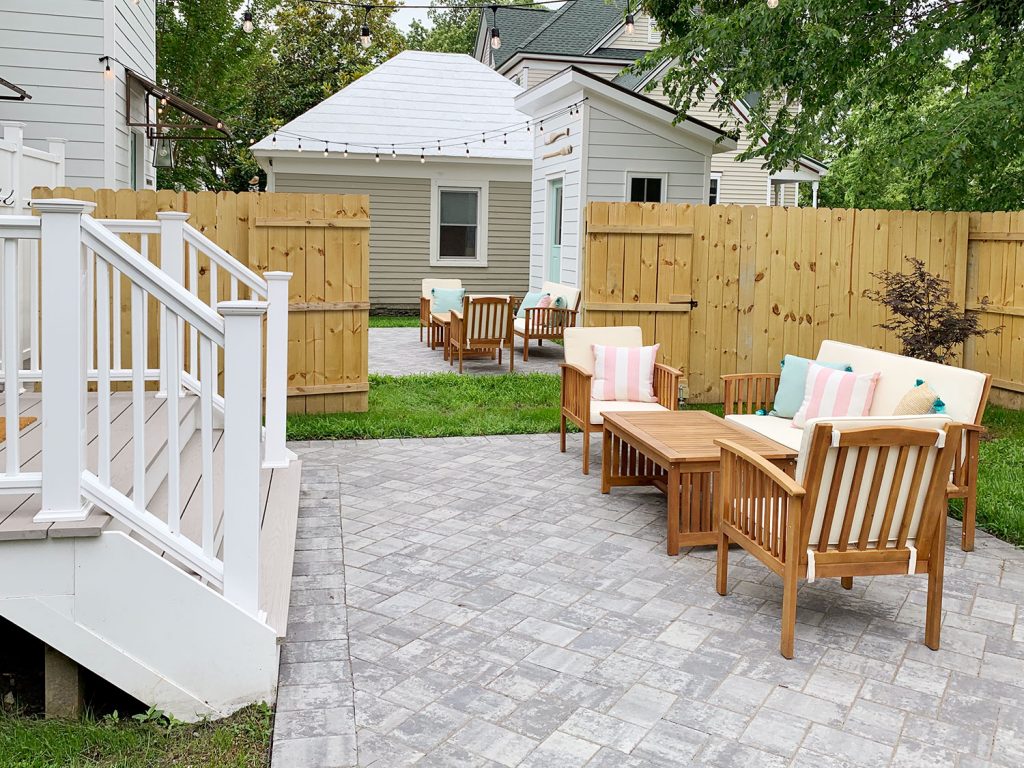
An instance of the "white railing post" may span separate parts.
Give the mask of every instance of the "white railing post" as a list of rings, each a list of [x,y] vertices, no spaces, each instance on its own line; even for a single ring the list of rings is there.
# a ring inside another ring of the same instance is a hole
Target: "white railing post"
[[[42,473],[41,510],[34,518],[36,522],[84,520],[88,514],[88,505],[83,503],[81,491],[82,475],[85,468],[86,406],[86,262],[81,230],[82,214],[93,211],[94,203],[73,200],[53,199],[32,202],[32,209],[41,215],[40,274],[41,285],[42,389]]]
[[[4,141],[13,143],[15,148],[12,162],[10,182],[14,196],[13,213],[18,214],[25,212],[25,206],[24,191],[22,187],[22,176],[24,164],[24,131],[25,123],[16,121],[0,121],[0,127],[2,127],[2,137]]]
[[[268,287],[268,305],[266,329],[265,440],[263,466],[269,468],[287,467],[292,457],[286,446],[287,376],[289,281],[293,273],[275,271],[263,273]]]
[[[268,305],[263,301],[230,301],[219,303],[217,309],[224,319],[224,497],[223,540],[224,596],[255,617],[259,609],[260,473],[261,465],[260,447],[261,377],[259,373],[262,360],[262,321]]]
[[[176,284],[184,286],[184,255],[185,251],[184,226],[189,217],[188,213],[173,211],[165,211],[156,213],[160,226],[160,264],[162,271],[174,280]],[[175,378],[179,381],[183,363],[184,339],[184,328],[180,319],[169,314],[165,307],[160,308],[160,373],[159,394],[166,395],[170,367],[173,365],[178,373]],[[172,352],[177,359],[172,361],[168,358]],[[172,330],[175,334],[177,343],[170,336]]]

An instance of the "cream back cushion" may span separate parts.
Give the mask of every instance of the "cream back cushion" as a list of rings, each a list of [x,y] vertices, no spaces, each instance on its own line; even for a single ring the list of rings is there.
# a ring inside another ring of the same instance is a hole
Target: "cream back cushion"
[[[984,390],[986,377],[979,372],[915,359],[895,354],[829,340],[824,340],[816,358],[821,361],[849,363],[856,374],[881,371],[869,412],[870,416],[891,416],[902,398],[918,379],[925,380],[946,404],[945,414],[960,422],[974,424]]]
[[[843,522],[853,487],[853,479],[859,451],[868,451],[849,538],[850,542],[857,541],[869,503],[875,509],[868,540],[875,543],[879,538],[887,504],[896,479],[897,450],[888,451],[883,478],[876,498],[871,498],[870,486],[881,453],[877,447],[849,449],[841,478],[834,477],[839,449],[833,447],[828,450],[811,524],[810,542],[812,546],[819,540],[826,513],[830,489],[836,481],[840,484],[836,502],[836,511],[828,537],[830,546],[838,544],[842,531]],[[954,420],[946,416],[932,415],[883,419],[861,418],[826,418],[809,421],[805,429],[796,475],[798,483],[804,484],[806,456],[816,423],[827,423],[840,432],[851,429],[878,426],[904,426],[937,431],[936,435]],[[889,540],[895,541],[905,515],[911,515],[911,521],[908,530],[908,538],[912,544],[916,537],[924,506],[925,494],[919,492],[912,509],[908,498],[912,483],[911,479],[921,450],[929,451],[925,461],[922,488],[930,481],[938,450],[938,446],[930,448],[911,448],[896,498]]]
[[[422,282],[421,296],[426,299],[430,299],[432,289],[437,288],[452,288],[457,289],[462,287],[462,283],[461,279],[455,278],[424,278]]]
[[[619,327],[580,327],[566,328],[564,332],[564,362],[577,366],[588,374],[593,374],[595,361],[593,348],[594,344],[624,347],[643,347],[643,335],[640,326],[621,326]]]
[[[566,309],[576,309],[576,305],[579,295],[579,289],[562,284],[553,282],[543,282],[541,291],[550,295],[553,303],[556,298],[560,297],[564,300]]]

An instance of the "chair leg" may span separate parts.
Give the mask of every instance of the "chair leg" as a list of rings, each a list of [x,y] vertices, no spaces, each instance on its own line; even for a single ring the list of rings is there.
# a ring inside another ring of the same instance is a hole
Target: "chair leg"
[[[944,502],[942,512],[934,537],[929,558],[925,629],[925,645],[933,650],[939,650],[940,642],[944,568],[944,561],[947,515]]]
[[[974,551],[975,538],[977,503],[977,494],[979,435],[972,431],[966,436],[966,469],[967,495],[964,501],[961,547],[962,551]]]
[[[524,363],[528,361],[529,351],[528,352],[529,342],[529,337],[524,335],[523,340],[523,361]]]
[[[590,453],[590,434],[589,425],[584,427],[583,436],[583,475],[589,475]]]
[[[841,584],[842,588],[847,590],[851,590],[853,586],[853,577],[841,577]]]
[[[424,328],[422,322],[421,322],[419,326],[419,340],[422,344],[423,340],[423,332]]]
[[[563,411],[560,418],[560,451],[565,454],[566,451],[567,420]]]
[[[716,585],[718,594],[725,597],[728,593],[728,552],[729,544],[727,535],[723,530],[719,530],[718,534],[717,551],[717,572]]]
[[[459,351],[459,370],[460,376],[463,372],[463,349],[460,344]]]
[[[510,347],[508,355],[509,361],[509,367],[510,373],[514,372],[514,345],[510,343]]]
[[[780,648],[780,654],[787,659],[792,659],[794,654],[797,588],[798,588],[796,563],[788,559],[784,567],[783,580],[782,629]]]
[[[543,345],[543,340],[544,339],[540,338],[538,340],[538,346],[542,347]]]

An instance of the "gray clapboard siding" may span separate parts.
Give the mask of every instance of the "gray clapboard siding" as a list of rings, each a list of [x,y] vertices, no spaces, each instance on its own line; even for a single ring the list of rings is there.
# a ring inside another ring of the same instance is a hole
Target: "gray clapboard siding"
[[[275,177],[275,191],[339,194],[352,193],[369,194],[371,214],[370,245],[370,299],[374,308],[418,306],[421,280],[428,277],[458,277],[470,292],[524,293],[528,286],[530,186],[527,182],[490,182],[488,194],[488,267],[430,267],[429,256],[431,183],[429,178],[401,178],[277,173]]]

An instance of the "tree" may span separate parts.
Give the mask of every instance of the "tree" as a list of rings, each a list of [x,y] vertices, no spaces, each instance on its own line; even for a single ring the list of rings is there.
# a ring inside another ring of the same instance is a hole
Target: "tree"
[[[1020,34],[1024,25],[1024,3],[1012,0],[780,0],[775,9],[762,0],[706,0],[698,5],[678,0],[645,0],[664,33],[665,44],[649,60],[670,56],[679,60],[664,77],[665,89],[676,107],[684,111],[717,86],[716,106],[723,111],[750,92],[760,92],[748,128],[752,141],[744,157],[760,156],[776,171],[803,154],[859,155],[871,177],[880,174],[883,150],[906,168],[901,177],[908,188],[937,185],[945,189],[941,193],[895,195],[908,205],[943,204],[958,207],[977,207],[977,197],[1008,179],[1016,181],[1013,194],[1020,200],[1021,143],[1018,117],[1024,104],[1024,59]],[[964,173],[973,178],[959,197],[952,192]],[[835,190],[848,202],[856,187],[848,184]],[[881,198],[892,199],[891,188]]]
[[[493,17],[489,8],[494,5],[533,4],[533,0],[467,0],[467,4],[475,7],[444,8],[432,7],[428,12],[429,27],[417,20],[413,21],[406,36],[406,46],[412,50],[473,54],[480,23],[480,12],[485,13],[488,25],[493,26]],[[497,27],[501,30],[501,15],[499,10]]]

